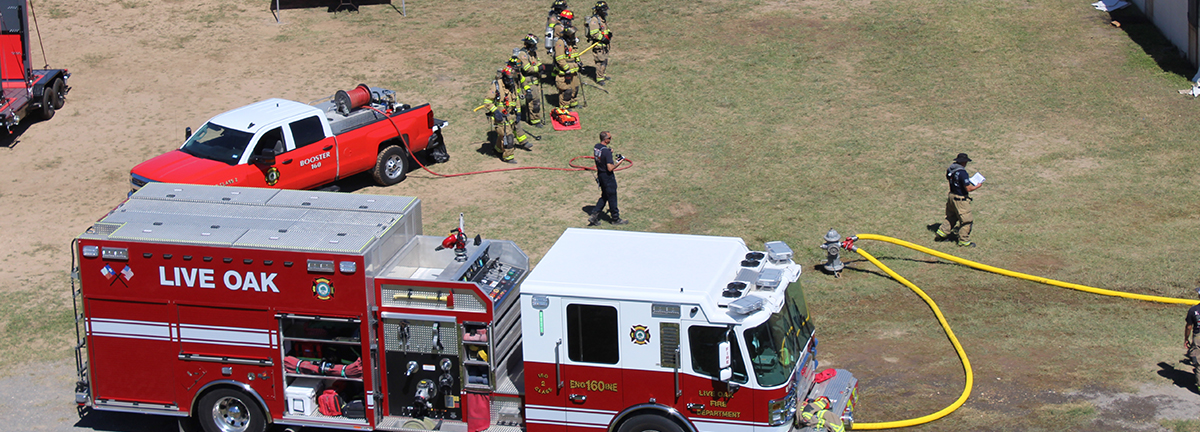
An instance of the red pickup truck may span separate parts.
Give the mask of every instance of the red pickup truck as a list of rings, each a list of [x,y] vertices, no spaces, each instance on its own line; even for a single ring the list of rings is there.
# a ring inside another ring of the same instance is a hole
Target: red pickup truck
[[[339,91],[332,99],[313,105],[281,99],[268,99],[214,116],[193,134],[188,130],[186,142],[179,148],[141,163],[131,170],[132,193],[149,182],[158,182],[263,187],[290,189],[313,189],[352,175],[371,170],[375,181],[384,186],[396,184],[404,179],[412,164],[412,155],[425,155],[438,163],[449,159],[441,132],[448,122],[434,118],[428,103],[414,107],[396,102],[393,91],[361,85],[350,91]]]

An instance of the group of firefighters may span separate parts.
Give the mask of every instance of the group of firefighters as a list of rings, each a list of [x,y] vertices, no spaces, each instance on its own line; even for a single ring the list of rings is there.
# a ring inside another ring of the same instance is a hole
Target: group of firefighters
[[[495,135],[494,148],[504,162],[515,163],[515,147],[532,148],[531,135],[525,132],[522,122],[540,128],[544,124],[542,106],[545,97],[541,89],[542,80],[553,79],[557,92],[556,108],[550,111],[551,121],[570,127],[579,121],[571,111],[578,107],[582,83],[579,75],[582,68],[580,57],[589,50],[593,53],[595,80],[598,85],[605,86],[609,49],[612,33],[608,27],[608,4],[602,0],[595,3],[592,16],[586,18],[582,36],[590,44],[582,50],[578,48],[580,35],[573,22],[575,15],[568,7],[565,0],[555,0],[548,14],[545,35],[545,50],[554,58],[552,63],[540,61],[538,55],[538,38],[531,33],[523,38],[521,47],[515,49],[506,64],[497,71],[495,79],[489,85],[481,108],[486,108],[486,114],[491,118]]]

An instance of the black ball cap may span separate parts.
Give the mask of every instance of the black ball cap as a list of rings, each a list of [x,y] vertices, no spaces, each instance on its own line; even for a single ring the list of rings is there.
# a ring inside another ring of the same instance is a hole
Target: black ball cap
[[[971,159],[970,159],[966,153],[960,153],[955,157],[954,161],[957,162],[969,162],[973,160]]]

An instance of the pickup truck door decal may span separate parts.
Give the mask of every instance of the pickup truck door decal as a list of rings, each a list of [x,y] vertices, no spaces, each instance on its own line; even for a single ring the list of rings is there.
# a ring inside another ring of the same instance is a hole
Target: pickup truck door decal
[[[293,189],[306,189],[318,187],[337,178],[338,168],[335,140],[330,137],[314,136],[307,131],[306,119],[291,123],[285,129],[286,152],[276,157],[276,162],[273,168],[279,169],[280,181],[274,187]]]

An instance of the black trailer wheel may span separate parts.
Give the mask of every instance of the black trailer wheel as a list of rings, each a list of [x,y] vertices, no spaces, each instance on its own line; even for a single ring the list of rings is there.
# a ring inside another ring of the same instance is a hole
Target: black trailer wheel
[[[57,99],[56,94],[52,87],[43,89],[41,104],[41,108],[39,114],[42,120],[49,120],[53,118],[56,112],[55,101]]]
[[[683,432],[683,430],[679,425],[667,418],[658,415],[648,414],[637,416],[628,420],[621,425],[617,432]]]
[[[200,400],[199,405],[195,414],[205,432],[264,432],[266,428],[265,415],[254,400],[244,392],[226,388],[221,388],[208,393]]]
[[[374,180],[381,186],[388,186],[396,184],[404,180],[408,169],[408,155],[405,149],[397,145],[393,145],[386,148],[378,154],[376,166],[372,172]]]
[[[65,102],[65,98],[63,94],[63,89],[65,84],[62,78],[57,78],[52,85],[54,96],[54,101],[53,105],[56,110],[60,109],[64,106]]]

